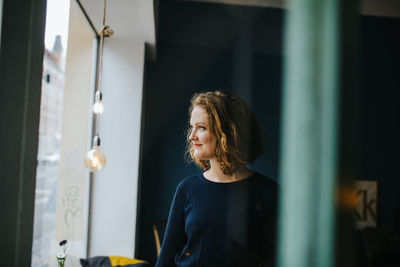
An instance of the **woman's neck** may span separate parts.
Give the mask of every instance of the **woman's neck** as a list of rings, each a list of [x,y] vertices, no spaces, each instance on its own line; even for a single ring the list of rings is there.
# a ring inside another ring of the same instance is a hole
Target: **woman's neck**
[[[221,168],[220,162],[215,159],[211,159],[210,162],[210,169],[209,169],[205,172],[204,173],[205,178],[212,181],[217,182],[226,183],[238,181],[246,178],[252,175],[253,173],[252,171],[248,169],[244,166],[238,169],[233,173],[229,175],[228,174],[224,174]]]

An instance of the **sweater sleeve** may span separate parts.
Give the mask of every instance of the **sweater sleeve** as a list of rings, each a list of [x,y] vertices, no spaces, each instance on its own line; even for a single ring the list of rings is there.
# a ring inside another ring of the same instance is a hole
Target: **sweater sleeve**
[[[185,201],[183,191],[182,184],[179,184],[176,190],[171,206],[167,224],[163,242],[161,250],[155,267],[164,267],[175,266],[175,262],[174,259],[176,254],[184,247],[186,240],[185,226],[184,217],[184,209]]]

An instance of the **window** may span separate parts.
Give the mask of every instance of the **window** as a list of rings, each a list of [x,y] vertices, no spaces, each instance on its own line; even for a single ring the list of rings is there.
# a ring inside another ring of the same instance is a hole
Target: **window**
[[[45,38],[46,40],[43,67],[42,88],[39,135],[38,163],[37,168],[33,243],[32,252],[32,266],[56,266],[56,254],[60,252],[58,242],[64,239],[68,240],[67,261],[86,256],[87,206],[88,197],[87,190],[88,173],[82,163],[83,156],[89,145],[92,115],[90,111],[90,103],[93,95],[96,42],[96,36],[86,18],[75,0],[48,0]]]

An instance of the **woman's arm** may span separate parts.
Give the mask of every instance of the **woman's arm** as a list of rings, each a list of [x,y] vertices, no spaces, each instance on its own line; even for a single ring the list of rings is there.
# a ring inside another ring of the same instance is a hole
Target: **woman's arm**
[[[177,187],[172,203],[170,211],[166,229],[162,246],[157,262],[155,266],[158,267],[164,267],[175,266],[175,255],[184,247],[186,240],[185,226],[184,215],[184,209],[185,201],[183,189],[181,183]]]

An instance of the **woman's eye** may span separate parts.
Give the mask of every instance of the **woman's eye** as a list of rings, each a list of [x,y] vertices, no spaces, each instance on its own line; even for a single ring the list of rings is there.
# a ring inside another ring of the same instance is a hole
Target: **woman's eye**
[[[203,126],[202,126],[197,127],[201,130],[205,130],[206,128]]]

